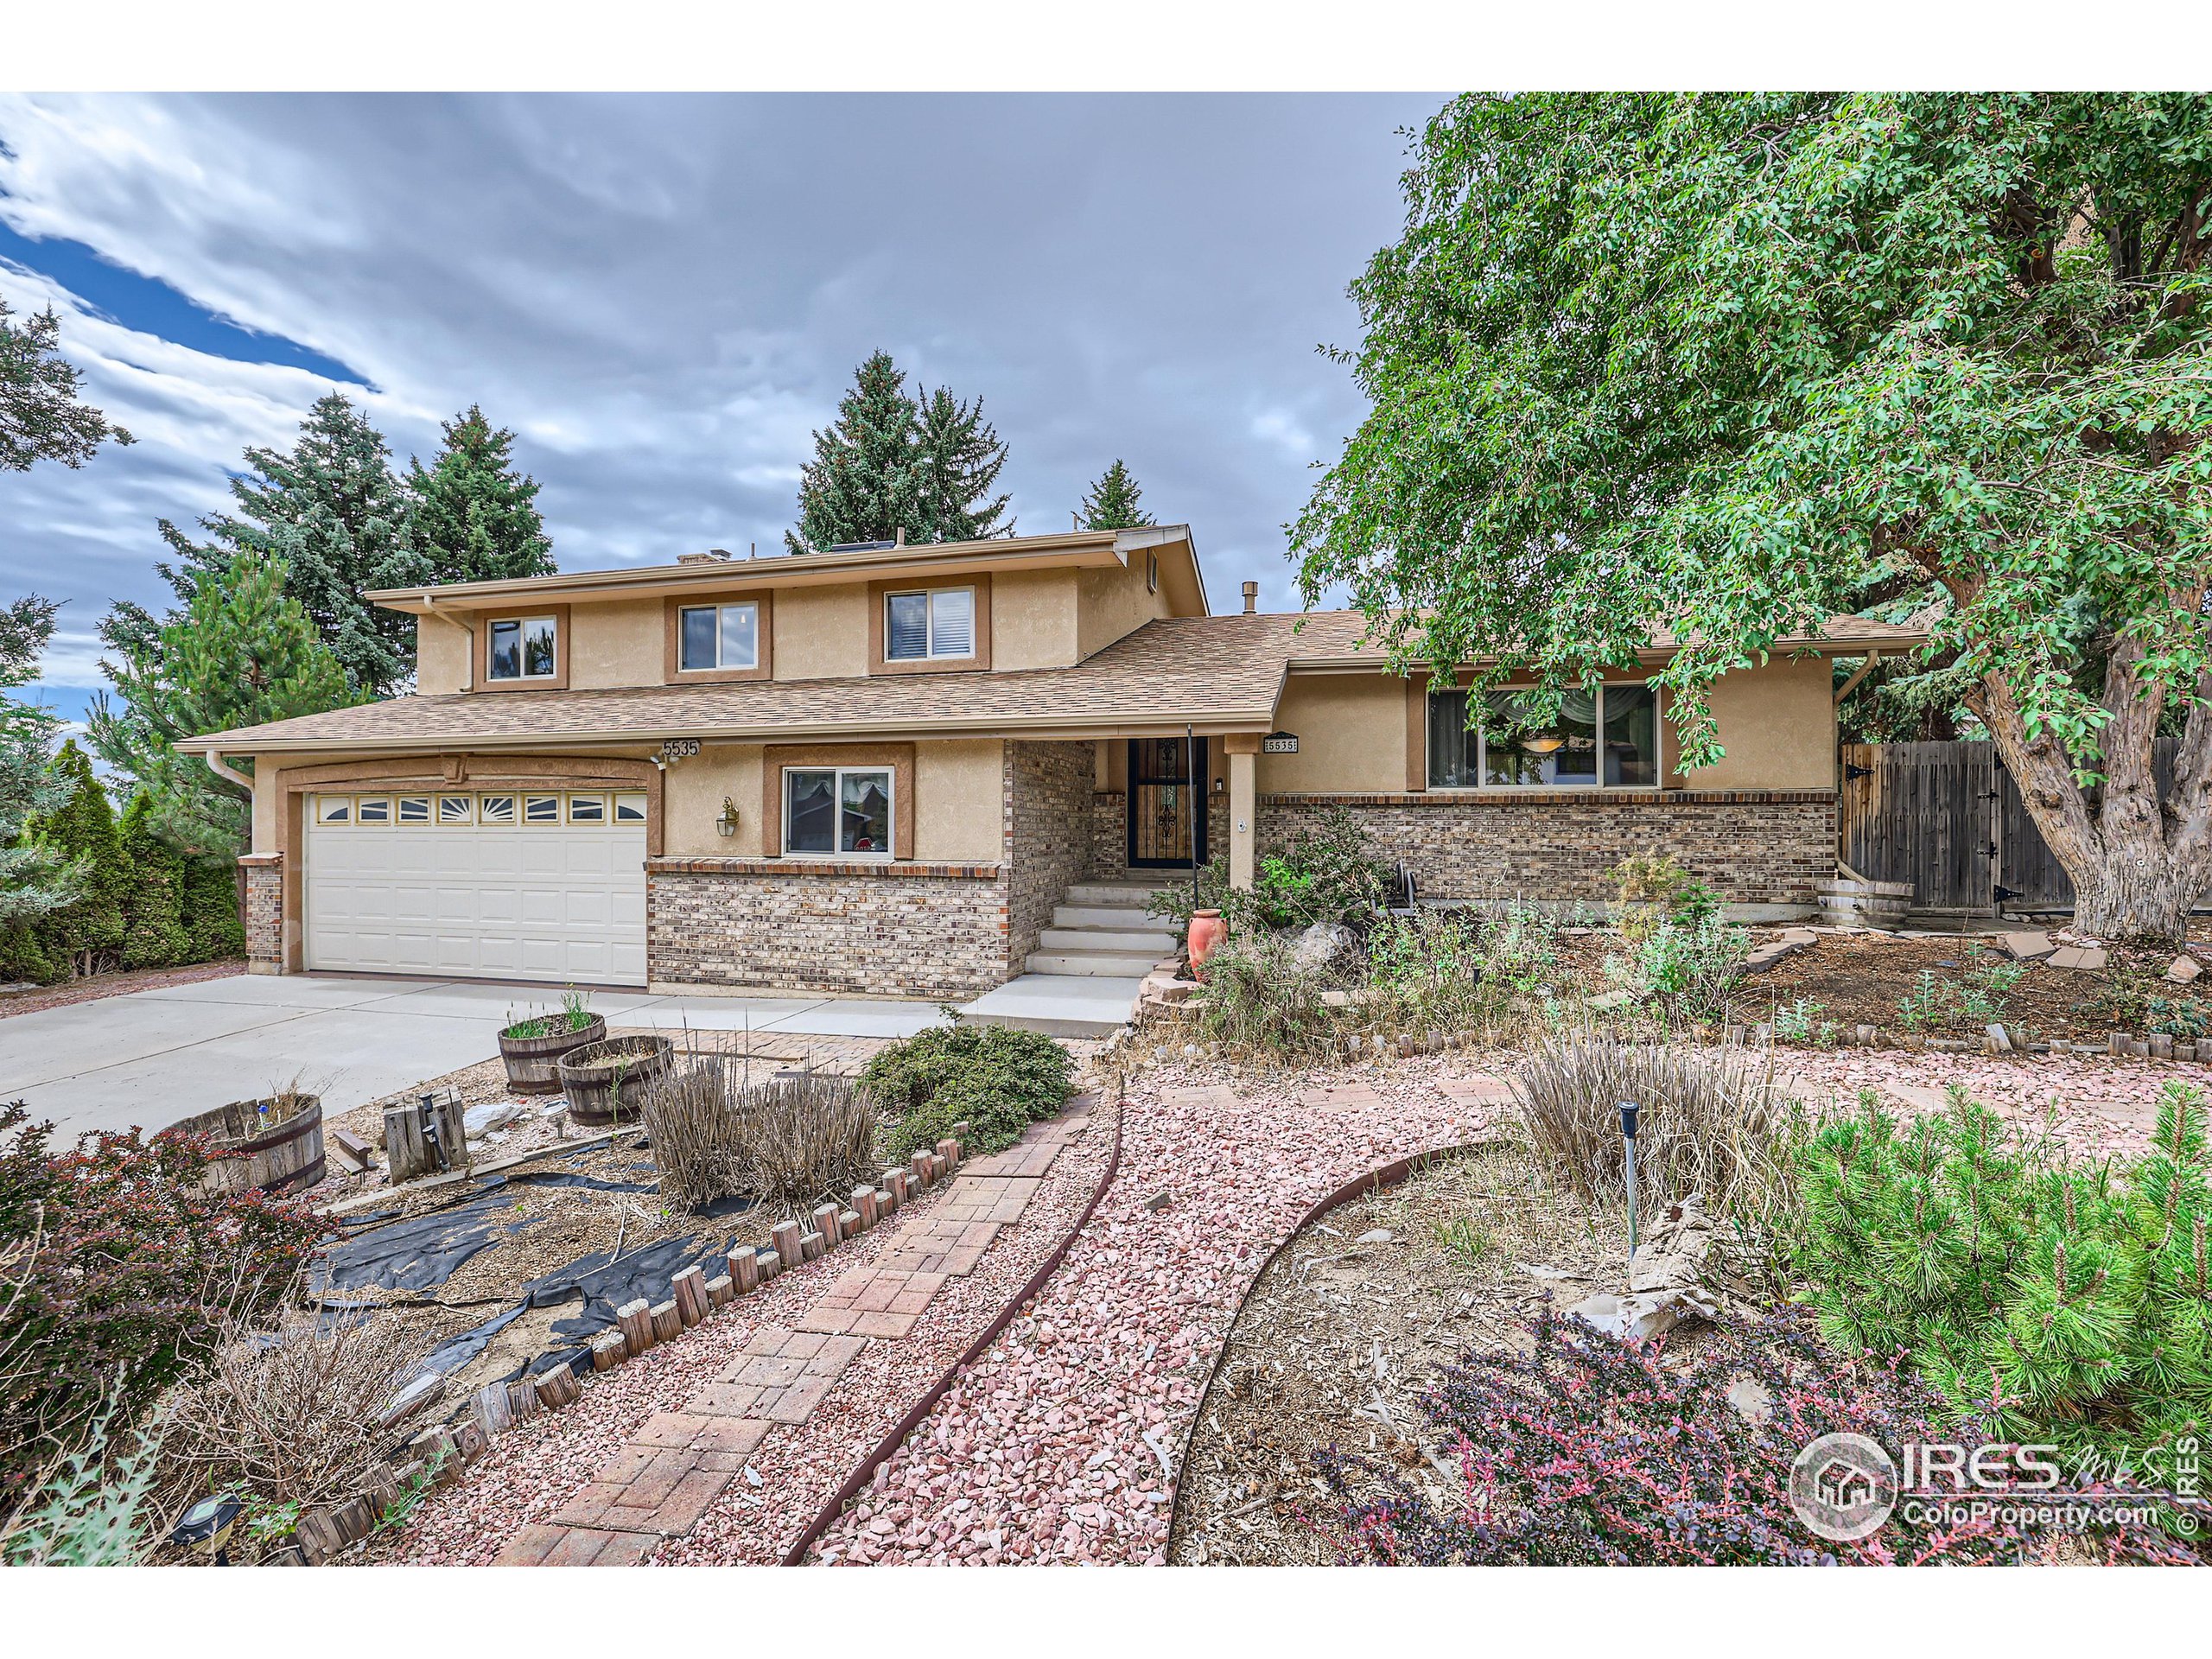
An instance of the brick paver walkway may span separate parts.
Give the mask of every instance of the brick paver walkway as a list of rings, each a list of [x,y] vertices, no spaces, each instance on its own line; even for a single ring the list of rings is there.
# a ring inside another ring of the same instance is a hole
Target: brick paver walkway
[[[632,1565],[660,1541],[688,1534],[747,1467],[747,1460],[780,1426],[804,1424],[831,1395],[841,1376],[869,1343],[910,1338],[945,1284],[976,1269],[1003,1226],[1018,1221],[1067,1141],[1085,1127],[1081,1113],[1033,1127],[1017,1147],[971,1162],[944,1188],[927,1216],[889,1224],[899,1230],[893,1249],[878,1263],[853,1268],[834,1281],[793,1327],[763,1326],[719,1376],[673,1408],[655,1411],[550,1520],[520,1528],[498,1557],[500,1565]]]

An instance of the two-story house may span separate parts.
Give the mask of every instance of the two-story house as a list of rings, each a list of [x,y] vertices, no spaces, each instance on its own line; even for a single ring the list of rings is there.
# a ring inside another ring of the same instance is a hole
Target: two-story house
[[[1166,880],[1219,853],[1245,884],[1260,854],[1321,807],[1351,806],[1435,899],[1601,899],[1606,870],[1628,851],[1670,849],[1740,906],[1802,909],[1834,868],[1834,722],[1828,657],[1907,647],[1916,636],[1850,619],[1723,679],[1713,695],[1726,759],[1692,777],[1679,772],[1662,696],[1643,677],[1671,648],[1569,701],[1555,729],[1484,745],[1466,731],[1464,683],[1390,675],[1356,613],[1253,614],[1213,615],[1188,527],[1167,526],[925,546],[873,545],[763,559],[692,555],[672,565],[379,593],[373,599],[418,619],[418,686],[412,695],[188,742],[254,793],[252,851],[246,856],[250,954],[258,972],[365,971],[697,989],[749,988],[945,998],[980,994],[1022,972],[1072,885]]]

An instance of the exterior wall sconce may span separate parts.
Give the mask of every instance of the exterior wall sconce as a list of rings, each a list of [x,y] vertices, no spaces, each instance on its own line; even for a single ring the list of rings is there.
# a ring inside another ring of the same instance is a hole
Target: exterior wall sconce
[[[721,813],[715,821],[716,830],[722,837],[729,837],[734,835],[739,826],[740,812],[733,799],[726,795]]]

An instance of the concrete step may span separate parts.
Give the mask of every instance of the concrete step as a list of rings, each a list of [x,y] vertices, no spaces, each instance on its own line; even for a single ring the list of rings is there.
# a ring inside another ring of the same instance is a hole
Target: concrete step
[[[1039,936],[1039,949],[1079,952],[1147,952],[1155,960],[1174,952],[1177,942],[1171,932],[1094,927],[1053,927],[1044,930]]]
[[[1112,929],[1141,929],[1148,931],[1161,926],[1164,918],[1149,918],[1141,907],[1107,906],[1071,904],[1062,904],[1054,910],[1052,925],[1062,928],[1093,927]]]
[[[1029,956],[1025,965],[1031,975],[1077,976],[1135,977],[1140,979],[1152,969],[1157,957],[1152,952],[1082,952],[1039,951]]]
[[[1157,883],[1135,884],[1115,882],[1078,883],[1071,885],[1065,892],[1065,902],[1072,905],[1112,906],[1116,907],[1133,905],[1141,910],[1154,892],[1172,885],[1172,881],[1163,880]]]
[[[1132,1018],[1141,981],[1132,977],[1097,977],[1022,975],[960,1008],[963,1020],[1040,1032],[1054,1037],[1093,1038],[1107,1036]]]

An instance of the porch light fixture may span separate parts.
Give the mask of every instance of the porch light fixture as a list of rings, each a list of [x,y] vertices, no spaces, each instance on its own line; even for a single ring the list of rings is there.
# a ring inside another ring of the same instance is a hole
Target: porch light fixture
[[[728,837],[734,835],[739,826],[740,812],[733,798],[726,795],[721,813],[715,821],[715,826],[720,836]]]

